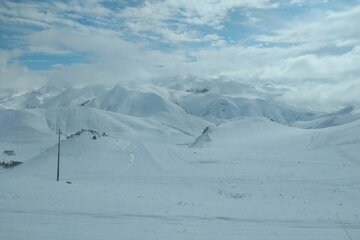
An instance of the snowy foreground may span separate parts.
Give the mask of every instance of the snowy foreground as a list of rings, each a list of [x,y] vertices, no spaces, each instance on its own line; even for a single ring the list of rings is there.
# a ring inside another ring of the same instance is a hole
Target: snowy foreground
[[[54,146],[39,156],[11,170],[3,170],[0,175],[0,217],[1,239],[317,239],[360,239],[360,178],[359,143],[360,125],[359,121],[337,127],[315,130],[306,130],[287,127],[264,119],[252,118],[230,122],[214,127],[208,132],[205,140],[198,139],[193,145],[199,144],[203,147],[160,143],[125,141],[109,137],[92,138],[91,132],[62,141],[61,182],[55,182],[56,156],[57,148]]]
[[[0,149],[13,149],[24,163],[12,169],[0,169],[0,239],[158,239],[267,239],[285,240],[296,239],[332,240],[360,239],[360,120],[350,120],[349,116],[333,118],[332,114],[306,120],[307,114],[303,115],[302,122],[290,122],[293,116],[301,113],[272,109],[277,112],[275,121],[263,116],[238,116],[237,108],[228,108],[223,99],[210,107],[205,118],[200,118],[204,100],[208,93],[202,93],[203,102],[198,99],[191,104],[190,97],[199,98],[200,95],[188,95],[178,101],[184,106],[188,104],[187,113],[163,93],[126,92],[122,87],[108,92],[95,93],[95,97],[87,91],[88,101],[80,92],[55,94],[50,100],[36,98],[34,109],[23,106],[24,96],[9,98],[7,105],[11,102],[16,107],[0,109],[0,120],[2,132],[0,139]],[[60,181],[56,183],[57,138],[55,131],[58,126],[66,126],[61,141],[61,160]],[[317,123],[332,125],[324,128],[301,129],[294,125],[311,126]],[[252,114],[264,115],[257,106],[255,111],[248,108]],[[95,130],[99,133],[84,131],[73,134],[82,128]],[[211,121],[212,116],[225,121]],[[115,96],[128,96],[121,100]],[[142,106],[143,102],[149,102],[148,106]]]

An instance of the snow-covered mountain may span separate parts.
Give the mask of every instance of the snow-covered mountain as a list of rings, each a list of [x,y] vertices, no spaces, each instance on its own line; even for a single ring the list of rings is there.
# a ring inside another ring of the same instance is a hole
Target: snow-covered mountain
[[[159,82],[151,84],[126,84],[111,86],[96,85],[79,88],[47,87],[20,93],[9,91],[0,94],[0,231],[6,239],[22,239],[45,223],[59,227],[37,231],[36,239],[50,239],[55,235],[69,233],[69,239],[142,239],[167,239],[171,235],[175,239],[237,239],[250,229],[256,239],[290,239],[301,230],[301,239],[342,239],[347,228],[353,238],[360,237],[359,204],[360,111],[356,106],[350,106],[333,113],[310,111],[277,101],[278,92],[268,92],[269,88],[254,87],[234,82],[201,81],[187,82]],[[57,129],[62,130],[61,143],[60,182],[56,182],[57,156],[58,152]],[[24,163],[9,169],[12,161]]]
[[[0,105],[2,109],[44,109],[62,107],[89,107],[110,112],[114,112],[137,117],[153,117],[163,115],[175,116],[179,117],[187,114],[201,118],[215,123],[230,119],[237,119],[243,117],[264,117],[283,124],[306,128],[319,128],[339,125],[359,119],[360,110],[355,106],[348,106],[336,112],[318,112],[306,110],[298,106],[291,106],[276,100],[280,93],[266,87],[252,87],[248,85],[231,81],[204,81],[184,82],[173,83],[161,82],[156,84],[136,85],[123,84],[111,87],[99,85],[95,85],[77,88],[44,87],[24,93],[8,92],[1,94]]]
[[[200,81],[159,82],[152,84],[128,84],[116,85],[112,87],[99,85],[88,86],[80,88],[73,88],[45,86],[39,89],[21,93],[10,91],[2,92],[0,100],[0,120],[2,131],[0,146],[5,149],[17,149],[19,160],[25,161],[35,156],[55,143],[56,129],[62,129],[64,137],[82,129],[89,129],[107,133],[111,136],[160,142],[164,140],[179,144],[190,143],[203,132],[206,127],[211,127],[217,124],[249,117],[259,117],[268,119],[285,125],[303,128],[324,128],[352,122],[360,119],[360,112],[356,107],[351,106],[333,113],[313,112],[305,111],[298,107],[290,106],[276,101],[277,93],[267,92],[267,88],[252,87],[248,85],[231,81]],[[28,138],[38,140],[30,141],[24,141]]]

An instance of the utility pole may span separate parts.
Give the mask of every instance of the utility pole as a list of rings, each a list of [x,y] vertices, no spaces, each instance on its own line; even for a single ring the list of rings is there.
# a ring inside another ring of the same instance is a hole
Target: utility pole
[[[59,181],[59,176],[60,160],[60,141],[61,129],[58,129],[58,154],[57,169],[57,181]]]

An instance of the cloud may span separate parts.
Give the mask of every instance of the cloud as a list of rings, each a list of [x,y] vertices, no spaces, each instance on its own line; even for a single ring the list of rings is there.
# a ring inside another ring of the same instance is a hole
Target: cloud
[[[135,43],[125,40],[117,33],[113,31],[100,29],[92,29],[85,33],[66,29],[48,29],[41,31],[35,32],[27,36],[27,41],[34,51],[42,50],[46,53],[62,54],[66,55],[77,54],[81,53],[87,56],[87,62],[78,63],[68,66],[56,64],[52,69],[42,72],[43,75],[52,82],[65,82],[80,85],[99,83],[112,84],[121,81],[142,81],[164,76],[175,70],[178,65],[185,61],[185,53],[178,51],[165,52],[160,50],[152,49],[147,48],[146,44]]]
[[[277,99],[280,101],[300,106],[304,108],[312,109],[316,109],[322,111],[334,111],[340,108],[345,107],[350,105],[355,106],[359,106],[360,102],[358,99],[360,91],[360,83],[359,79],[352,79],[354,80],[343,82],[316,82],[310,81],[304,82],[300,85],[298,85],[292,90],[287,91],[280,97]]]
[[[10,51],[4,50],[0,50],[0,89],[3,90],[8,89],[12,89],[18,91],[27,90],[37,88],[41,86],[47,82],[44,77],[29,70],[19,62],[15,61],[16,58],[21,55],[21,50],[17,49],[14,49]]]
[[[317,43],[338,45],[347,44],[359,44],[360,40],[360,29],[358,26],[358,22],[360,22],[360,5],[353,6],[341,11],[328,11],[324,13],[315,20],[311,19],[303,19],[293,22],[289,22],[288,26],[278,30],[273,31],[272,35],[262,35],[257,37],[256,39],[261,42],[280,43],[302,44],[311,43],[319,44]]]
[[[96,29],[89,29],[85,32],[81,32],[68,29],[47,29],[42,31],[38,31],[28,35],[26,38],[28,44],[34,49],[38,49],[44,46],[55,51],[64,52],[89,52],[98,55],[104,55],[123,54],[123,56],[129,56],[130,51],[132,51],[137,48],[137,45],[124,40],[115,32],[106,30]]]
[[[292,0],[288,3],[291,5],[302,6],[308,4],[324,3],[327,3],[332,0]]]
[[[77,0],[63,1],[6,1],[0,2],[0,21],[3,22],[17,30],[28,32],[31,30],[40,30],[54,28],[63,28],[81,31],[86,31],[89,26],[102,26],[109,29],[113,24],[112,22],[115,12],[110,9],[103,6],[100,1],[92,0],[81,1]]]
[[[121,11],[120,15],[122,16],[127,26],[131,33],[145,38],[154,34],[160,36],[160,40],[166,41],[172,43],[195,41],[206,41],[210,39],[201,38],[201,34],[195,32],[194,29],[199,26],[205,26],[216,29],[221,29],[226,19],[229,12],[239,8],[273,8],[278,5],[266,0],[241,0],[237,1],[227,0],[220,1],[214,0],[183,1],[179,0],[168,0],[164,1],[145,1],[143,5],[135,7],[128,7]]]
[[[316,7],[312,1],[297,1],[289,2],[260,0],[220,1],[211,0],[187,1],[174,0],[154,1],[147,0],[130,5],[122,2],[106,2],[98,0],[72,1],[32,1],[20,2],[4,1],[0,3],[0,20],[8,31],[13,28],[17,33],[13,38],[17,49],[22,50],[10,57],[2,57],[2,65],[1,79],[10,79],[20,85],[21,81],[31,82],[30,79],[46,79],[53,83],[67,82],[69,84],[112,83],[120,81],[145,81],[157,78],[168,78],[194,76],[209,78],[226,77],[256,84],[271,82],[275,84],[291,86],[292,91],[280,98],[281,101],[310,103],[312,99],[319,104],[332,101],[330,96],[339,96],[337,100],[340,105],[350,102],[360,102],[354,94],[358,91],[360,52],[360,33],[356,23],[360,21],[360,5],[353,3],[341,7],[321,2],[321,7],[310,11],[306,5]],[[48,69],[37,71],[29,69],[21,58],[26,55],[28,59],[39,54],[70,59],[76,56],[83,56],[79,60],[66,63],[53,61]],[[12,51],[6,50],[1,53],[7,56]],[[344,96],[345,90],[354,93]],[[282,20],[274,23],[273,18]],[[289,18],[287,11],[294,15]],[[7,35],[12,36],[10,31]]]

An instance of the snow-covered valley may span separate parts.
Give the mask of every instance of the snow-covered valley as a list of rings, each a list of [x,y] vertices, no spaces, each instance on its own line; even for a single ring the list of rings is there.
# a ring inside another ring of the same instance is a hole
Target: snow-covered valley
[[[340,111],[329,113],[310,111],[280,103],[269,92],[234,83],[208,85],[181,86],[142,85],[128,86],[90,86],[83,88],[62,88],[48,87],[25,93],[2,94],[0,100],[0,148],[3,161],[22,161],[20,165],[10,169],[0,168],[0,239],[277,239],[327,239],[360,239],[360,113],[355,105]],[[56,182],[57,152],[57,129],[62,129],[61,148],[60,181]],[[16,155],[6,156],[5,151],[13,150]]]

